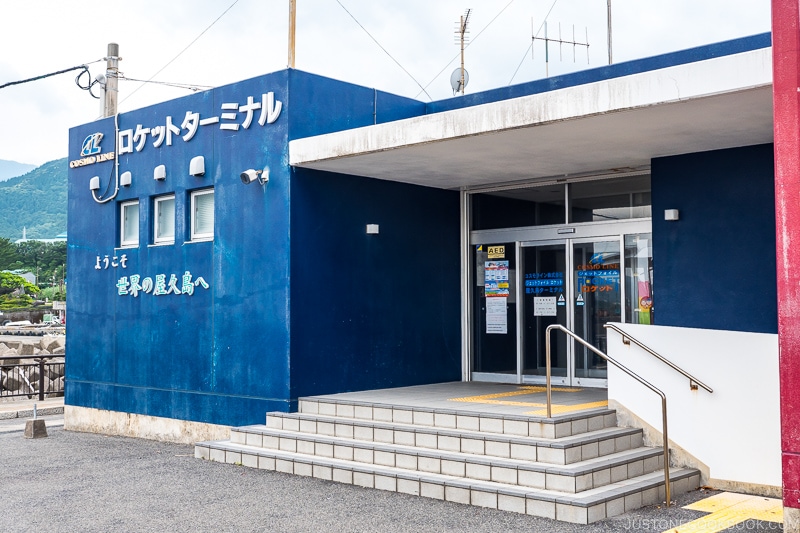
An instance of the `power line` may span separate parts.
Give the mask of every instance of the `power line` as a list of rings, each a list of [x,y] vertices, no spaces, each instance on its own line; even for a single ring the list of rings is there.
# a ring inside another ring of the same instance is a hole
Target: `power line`
[[[428,98],[432,100],[431,96],[426,91],[424,87],[418,82],[415,77],[398,62],[377,40],[354,16],[341,2],[340,0],[336,0],[337,2],[342,8],[375,43],[415,82],[428,97]]]
[[[494,18],[493,18],[470,40],[471,41],[464,46],[467,48],[491,25],[515,0],[510,0],[506,6],[501,9]],[[450,60],[433,78],[423,89],[423,91],[435,81],[455,60],[459,58],[460,52]],[[415,97],[416,99],[422,92],[416,94]]]
[[[130,93],[130,94],[120,101],[121,104],[129,98],[148,83],[150,82],[159,74],[175,61],[195,43],[229,11],[240,1],[238,0],[234,0],[234,2],[226,9],[207,27],[193,40],[172,59],[148,79]]]
[[[150,80],[143,80],[131,78],[124,75],[120,75],[119,78],[121,80],[136,82],[157,84],[179,88],[187,89],[196,92],[213,88],[212,86],[208,86],[192,84],[169,82]]]
[[[531,43],[528,47],[523,55],[523,57],[514,73],[509,81],[508,86],[512,83],[514,78],[518,72],[527,56],[528,50],[529,52],[533,45],[533,38]],[[555,6],[558,0],[554,0],[542,23],[534,36],[534,38],[538,36],[545,24],[547,19]]]
[[[101,61],[103,59],[73,67],[57,71],[27,79],[10,82],[0,85],[0,89],[2,89],[10,86],[22,84],[43,79],[57,75],[77,70],[81,70],[83,71],[79,76],[88,71],[89,70],[87,65]]]

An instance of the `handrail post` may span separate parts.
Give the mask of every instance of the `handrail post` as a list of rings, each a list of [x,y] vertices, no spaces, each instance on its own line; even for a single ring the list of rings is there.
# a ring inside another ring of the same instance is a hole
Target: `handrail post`
[[[666,507],[670,507],[671,503],[671,483],[669,473],[669,451],[668,442],[669,444],[667,421],[667,408],[666,397],[662,395],[662,430],[664,442],[663,443],[664,465],[665,497],[666,495]]]
[[[551,397],[552,393],[551,380],[551,329],[549,326],[546,330],[546,403],[546,410],[547,418],[552,418],[552,410]]]
[[[44,358],[40,358],[39,361],[39,401],[44,401],[44,384],[45,380],[44,371],[45,362]]]
[[[671,487],[669,471],[670,464],[669,457],[669,442],[667,422],[667,398],[663,392],[628,368],[595,347],[567,328],[559,324],[551,324],[545,330],[546,342],[546,380],[547,402],[547,417],[552,418],[551,401],[551,330],[558,329],[602,358],[661,397],[662,403],[662,422],[664,475],[666,503],[666,508],[671,505]],[[638,346],[639,342],[631,338]],[[707,389],[712,392],[710,388]]]

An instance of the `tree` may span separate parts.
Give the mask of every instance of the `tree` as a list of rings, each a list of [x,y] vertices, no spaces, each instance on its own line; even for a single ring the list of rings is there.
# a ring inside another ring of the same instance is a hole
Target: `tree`
[[[8,272],[0,272],[0,309],[6,309],[29,306],[33,301],[32,295],[36,294],[40,291],[39,287],[28,282],[21,276]]]
[[[4,270],[11,269],[19,259],[17,252],[17,247],[7,238],[0,238],[0,270]]]

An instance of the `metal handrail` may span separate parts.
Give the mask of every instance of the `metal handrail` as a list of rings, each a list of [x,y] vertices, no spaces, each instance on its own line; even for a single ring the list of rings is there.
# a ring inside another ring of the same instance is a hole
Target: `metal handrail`
[[[698,379],[656,352],[614,324],[605,324],[604,327],[612,330],[622,335],[623,343],[628,344],[632,342],[647,352],[672,368],[688,379],[689,379],[691,390],[697,390],[698,385],[706,390],[710,393],[713,393],[713,389]]]
[[[546,383],[547,417],[552,418],[552,406],[551,397],[552,393],[551,376],[551,331],[560,330],[590,350],[618,368],[660,396],[662,405],[662,427],[666,506],[670,506],[671,495],[669,471],[669,458],[667,416],[667,401],[666,396],[662,391],[620,363],[598,349],[567,328],[559,324],[552,324],[546,328]]]

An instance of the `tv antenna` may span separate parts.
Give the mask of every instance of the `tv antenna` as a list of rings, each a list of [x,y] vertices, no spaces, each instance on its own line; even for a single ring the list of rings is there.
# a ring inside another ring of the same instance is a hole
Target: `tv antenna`
[[[577,47],[584,47],[586,50],[587,64],[589,64],[589,53],[588,28],[585,28],[585,42],[580,42],[576,41],[575,32],[575,26],[572,27],[572,41],[562,40],[561,24],[558,25],[558,39],[548,37],[548,28],[547,21],[544,22],[544,37],[538,37],[533,31],[533,18],[532,20],[532,45],[531,49],[532,55],[532,59],[534,59],[534,45],[536,40],[544,41],[545,45],[545,53],[546,77],[549,77],[549,43],[559,43],[559,60],[563,62],[563,56],[562,49],[563,45],[571,45],[573,50],[573,62],[576,62],[576,51]]]
[[[465,44],[468,39],[468,25],[471,9],[467,9],[461,17],[455,32],[457,44],[460,44],[461,66],[454,71],[451,75],[451,85],[454,95],[459,92],[463,95],[465,87],[469,80],[469,76],[465,68]]]

